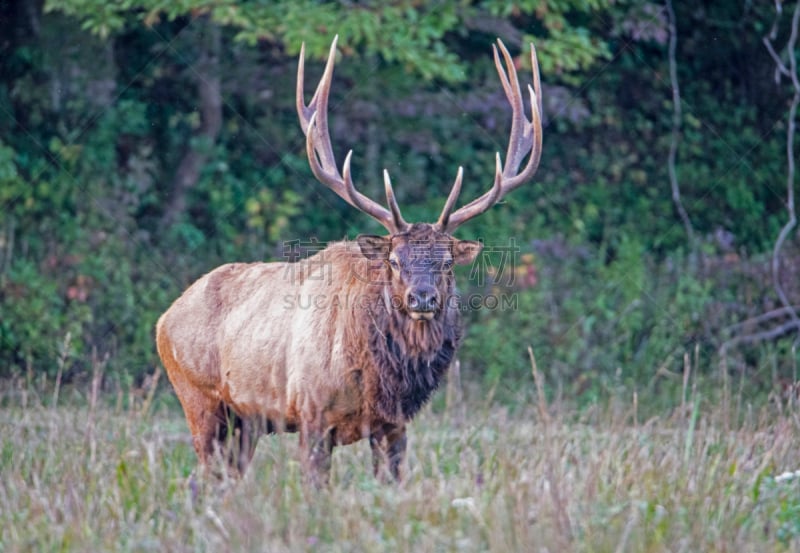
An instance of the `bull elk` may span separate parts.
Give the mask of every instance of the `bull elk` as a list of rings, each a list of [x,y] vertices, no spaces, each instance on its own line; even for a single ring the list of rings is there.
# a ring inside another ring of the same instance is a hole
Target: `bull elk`
[[[157,349],[186,416],[197,455],[204,466],[220,453],[233,471],[243,472],[252,456],[259,435],[269,432],[299,432],[304,469],[314,481],[327,481],[333,447],[369,438],[376,476],[384,465],[399,480],[406,447],[406,426],[434,392],[455,356],[461,338],[460,313],[456,302],[453,264],[470,264],[482,250],[481,242],[455,239],[452,231],[492,206],[535,174],[542,150],[541,97],[537,57],[531,44],[532,84],[528,86],[532,116],[528,121],[513,60],[500,40],[493,49],[496,69],[513,113],[505,164],[497,153],[494,183],[486,193],[454,211],[464,175],[461,167],[437,222],[409,224],[402,218],[387,171],[383,173],[388,209],[355,189],[350,168],[352,150],[345,158],[341,173],[337,167],[328,130],[327,108],[336,51],[334,38],[323,75],[310,104],[304,101],[304,45],[299,58],[296,101],[310,166],[316,178],[352,206],[377,220],[389,232],[388,236],[359,235],[355,242],[336,242],[312,256],[294,263],[230,263],[217,268],[193,283],[158,320],[156,331]]]

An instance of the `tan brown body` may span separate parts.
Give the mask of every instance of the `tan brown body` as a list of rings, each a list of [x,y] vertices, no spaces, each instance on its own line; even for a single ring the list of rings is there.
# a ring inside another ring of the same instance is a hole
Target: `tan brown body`
[[[412,320],[393,306],[385,263],[364,258],[356,242],[338,242],[301,263],[225,264],[197,280],[158,321],[156,334],[158,351],[185,412],[198,454],[203,463],[228,440],[226,453],[242,471],[251,457],[259,433],[277,431],[299,431],[314,469],[325,469],[332,445],[345,445],[364,438],[372,438],[376,465],[388,454],[392,472],[396,474],[404,445],[405,425],[438,385],[459,343],[458,310],[452,301],[431,320]],[[417,369],[425,365],[428,374],[402,375],[407,368]],[[384,359],[398,356],[394,366]]]
[[[541,104],[537,61],[532,48],[533,86],[529,86],[532,121],[527,120],[512,57],[498,40],[507,73],[495,48],[495,61],[505,93],[513,109],[511,138],[504,168],[498,153],[494,183],[490,190],[461,208],[454,210],[461,186],[461,168],[438,222],[409,224],[401,216],[387,171],[384,176],[388,210],[356,190],[350,172],[350,153],[339,173],[328,134],[327,106],[336,49],[334,40],[323,77],[309,105],[303,99],[303,54],[298,69],[297,108],[312,171],[317,178],[353,206],[374,218],[390,232],[389,236],[360,235],[355,242],[338,242],[300,263],[226,264],[203,276],[183,293],[157,322],[157,349],[185,412],[197,454],[204,465],[218,452],[242,472],[250,460],[260,433],[298,431],[309,477],[326,480],[332,448],[369,437],[376,473],[384,460],[394,478],[399,478],[406,445],[406,425],[434,393],[454,357],[460,341],[460,321],[452,266],[472,263],[483,247],[479,242],[455,239],[451,234],[459,225],[482,213],[534,174],[541,154]],[[529,155],[528,164],[519,172],[521,161]]]

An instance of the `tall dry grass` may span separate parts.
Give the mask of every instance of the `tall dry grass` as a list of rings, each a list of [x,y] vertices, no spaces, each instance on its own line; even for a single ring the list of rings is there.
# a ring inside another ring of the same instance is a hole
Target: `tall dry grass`
[[[383,485],[373,479],[367,444],[336,449],[330,488],[318,490],[305,485],[297,458],[295,435],[262,439],[250,470],[240,482],[213,482],[188,478],[196,463],[182,415],[157,397],[132,402],[134,406],[62,388],[60,401],[25,385],[4,393],[0,418],[0,551],[409,551],[776,551],[800,548],[800,479],[779,474],[800,468],[798,418],[790,407],[773,403],[756,408],[730,401],[738,411],[705,400],[696,392],[677,399],[674,413],[639,421],[639,400],[611,400],[609,404],[579,411],[545,404],[545,396],[513,411],[469,397],[457,406],[426,410],[411,426],[407,479],[400,485]]]

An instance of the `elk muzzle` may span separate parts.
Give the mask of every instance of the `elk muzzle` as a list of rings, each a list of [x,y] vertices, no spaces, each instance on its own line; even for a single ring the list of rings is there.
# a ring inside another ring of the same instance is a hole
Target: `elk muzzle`
[[[438,290],[434,286],[423,284],[409,288],[406,295],[406,306],[411,318],[415,320],[431,320],[435,314],[441,307],[441,303]]]

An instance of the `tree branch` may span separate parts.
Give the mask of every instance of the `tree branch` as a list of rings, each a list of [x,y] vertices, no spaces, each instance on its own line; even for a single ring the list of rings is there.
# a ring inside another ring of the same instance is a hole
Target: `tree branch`
[[[670,35],[668,49],[670,81],[671,81],[673,110],[672,132],[668,160],[668,170],[673,202],[684,227],[691,251],[695,250],[695,237],[690,218],[682,202],[676,168],[676,160],[681,132],[682,117],[680,92],[677,74],[677,65],[676,58],[677,40],[676,17],[671,0],[666,0],[666,6],[668,14],[668,26]]]
[[[800,320],[790,320],[771,328],[757,333],[738,336],[724,342],[719,349],[720,355],[724,356],[731,348],[737,345],[745,343],[753,343],[775,339],[791,331],[800,329]]]
[[[524,39],[524,33],[506,19],[491,16],[487,13],[481,13],[471,17],[467,17],[464,21],[464,26],[469,30],[484,33],[494,37],[500,37],[507,43],[516,46],[522,46]]]
[[[800,23],[800,0],[795,4],[790,37],[786,47],[789,59],[789,72],[794,91],[788,117],[786,148],[787,156],[787,187],[786,205],[788,216],[788,220],[780,232],[773,251],[772,268],[774,286],[781,303],[787,308],[793,321],[800,323],[797,313],[792,307],[780,281],[780,254],[785,240],[797,223],[794,194],[795,167],[794,152],[794,140],[796,124],[795,120],[800,100],[800,83],[797,72],[797,61],[795,49]]]
[[[782,228],[774,245],[771,265],[774,289],[783,307],[753,318],[733,326],[732,328],[744,328],[750,321],[756,324],[782,316],[788,315],[790,319],[768,329],[755,333],[737,336],[723,343],[719,351],[722,356],[733,346],[744,343],[752,343],[774,339],[790,332],[800,330],[800,318],[795,307],[790,302],[781,283],[780,276],[780,256],[785,241],[797,224],[794,188],[795,172],[794,143],[797,111],[800,106],[800,79],[798,75],[796,47],[800,25],[800,0],[797,0],[793,14],[790,36],[785,48],[788,58],[788,68],[771,43],[777,38],[778,26],[782,11],[780,3],[776,2],[776,18],[769,33],[762,39],[776,66],[776,82],[779,83],[781,75],[787,75],[791,80],[793,95],[788,114],[786,145],[787,166],[786,189],[786,207],[788,219]]]
[[[724,331],[732,333],[741,329],[750,328],[769,321],[786,316],[793,310],[800,308],[800,306],[792,306],[788,308],[784,307],[777,308],[731,325],[724,329]]]

